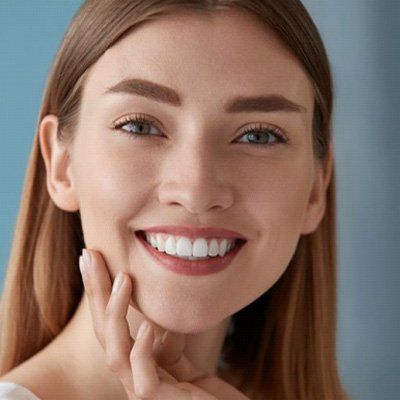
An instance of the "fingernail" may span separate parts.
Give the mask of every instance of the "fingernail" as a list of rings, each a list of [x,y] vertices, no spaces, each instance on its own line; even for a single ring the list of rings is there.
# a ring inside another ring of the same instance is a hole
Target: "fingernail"
[[[85,272],[87,272],[91,264],[91,257],[89,252],[84,248],[82,251],[83,257],[83,263],[85,268]]]
[[[83,258],[82,256],[79,256],[79,263],[80,271],[82,275],[85,273],[86,273],[86,267],[84,263]]]
[[[147,331],[149,326],[150,325],[146,322],[148,321],[144,321],[140,326],[137,335],[137,339],[138,339],[142,338]]]
[[[118,292],[122,284],[123,280],[123,274],[120,272],[119,272],[116,277],[114,281],[112,289],[112,293],[114,293]]]
[[[161,338],[161,345],[164,345],[169,332],[168,330],[166,331],[165,331]]]

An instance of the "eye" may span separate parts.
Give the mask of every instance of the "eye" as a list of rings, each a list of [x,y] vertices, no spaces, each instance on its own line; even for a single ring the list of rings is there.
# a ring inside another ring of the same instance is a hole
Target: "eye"
[[[241,141],[239,142],[252,145],[265,146],[274,146],[280,143],[286,143],[290,140],[287,139],[285,134],[279,129],[275,127],[266,127],[259,123],[258,125],[248,128],[243,132],[241,137],[248,137],[248,141]]]
[[[117,122],[116,124],[112,126],[112,129],[121,131],[128,134],[131,138],[135,139],[143,137],[148,136],[160,135],[161,133],[157,126],[157,122],[151,118],[142,114],[136,114],[138,115],[129,116],[125,117],[122,121]]]
[[[112,129],[121,131],[133,139],[144,138],[147,136],[158,136],[162,134],[161,130],[157,127],[158,125],[157,121],[150,117],[142,114],[136,114],[138,115],[128,116],[111,127]],[[240,141],[238,142],[250,145],[255,145],[263,147],[267,146],[269,147],[281,143],[287,143],[289,140],[281,130],[275,127],[266,127],[261,124],[256,124],[258,125],[246,128],[241,137],[248,136],[248,141]]]

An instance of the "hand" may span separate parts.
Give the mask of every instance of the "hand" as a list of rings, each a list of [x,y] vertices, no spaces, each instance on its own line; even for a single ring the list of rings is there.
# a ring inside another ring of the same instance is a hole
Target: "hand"
[[[207,374],[194,366],[187,358],[183,352],[185,344],[185,335],[166,331],[162,337],[156,335],[152,324],[142,313],[143,319],[148,327],[144,334],[134,340],[130,334],[130,327],[126,318],[130,303],[139,312],[136,305],[131,302],[132,294],[132,281],[129,275],[122,274],[123,280],[120,289],[116,292],[112,292],[111,279],[103,258],[98,251],[90,250],[91,265],[82,275],[86,293],[89,303],[95,334],[106,354],[107,364],[111,370],[120,380],[130,400],[146,399],[151,400],[250,400],[232,386],[215,376]]]

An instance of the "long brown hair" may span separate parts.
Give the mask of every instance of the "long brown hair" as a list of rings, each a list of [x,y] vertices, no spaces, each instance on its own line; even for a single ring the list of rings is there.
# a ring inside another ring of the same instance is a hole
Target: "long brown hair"
[[[287,269],[275,285],[255,301],[233,316],[234,330],[226,337],[221,356],[226,367],[218,369],[220,376],[235,383],[237,387],[253,399],[290,400],[345,400],[347,396],[340,383],[335,355],[336,311],[335,175],[333,170],[327,193],[327,207],[322,221],[313,233],[301,236],[295,253]],[[181,9],[210,14],[217,9],[233,7],[248,11],[274,31],[302,64],[314,88],[313,142],[315,158],[322,162],[326,160],[331,139],[331,120],[333,97],[332,81],[328,58],[317,28],[299,0],[87,0],[75,15],[56,56],[45,91],[37,127],[45,115],[54,114],[59,118],[59,140],[71,140],[79,111],[82,90],[88,70],[104,52],[139,24],[166,13]],[[49,196],[46,186],[46,171],[36,132],[27,170],[3,293],[0,338],[0,375],[4,374],[41,350],[60,333],[74,313],[83,293],[83,288],[78,267],[78,257],[85,246],[79,212],[67,212],[56,207]]]

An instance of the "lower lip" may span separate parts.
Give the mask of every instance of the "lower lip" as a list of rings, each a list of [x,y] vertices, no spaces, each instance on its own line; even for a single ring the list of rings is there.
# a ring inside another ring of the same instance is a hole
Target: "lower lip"
[[[219,257],[219,256],[203,260],[185,260],[160,252],[154,248],[141,236],[144,233],[136,234],[136,236],[144,247],[157,262],[162,266],[174,272],[181,274],[195,276],[206,275],[219,272],[227,268],[241,249],[245,242],[241,241],[236,245],[234,249],[228,252],[225,256]]]

